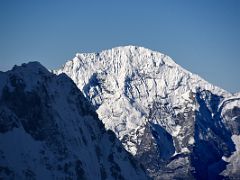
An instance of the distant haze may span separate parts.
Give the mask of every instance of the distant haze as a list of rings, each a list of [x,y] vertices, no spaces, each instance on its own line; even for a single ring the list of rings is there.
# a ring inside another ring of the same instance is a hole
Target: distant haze
[[[77,52],[96,52],[118,46],[129,45],[133,45],[142,46],[169,55],[178,64],[190,71],[199,75],[211,83],[231,92],[236,92],[240,91],[240,84],[239,80],[240,74],[240,2],[239,0],[187,0],[183,1],[177,0],[148,0],[134,1],[124,0],[118,1],[106,0],[102,1],[92,0],[63,0],[59,1],[55,0],[50,1],[46,0],[37,1],[31,0],[0,0],[0,70],[5,71],[12,68],[13,64],[19,64],[30,61],[38,61],[48,68],[53,69],[58,68],[68,60],[73,58]]]

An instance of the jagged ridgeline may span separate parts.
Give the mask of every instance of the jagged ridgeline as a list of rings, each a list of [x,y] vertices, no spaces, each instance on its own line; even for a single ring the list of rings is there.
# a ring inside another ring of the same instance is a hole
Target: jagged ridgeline
[[[74,59],[69,61],[60,69],[53,72],[57,74],[66,73],[76,84],[88,100],[94,107],[105,127],[112,130],[123,144],[126,150],[130,152],[138,162],[142,163],[147,170],[150,176],[156,179],[213,179],[227,177],[230,179],[240,178],[240,161],[239,150],[240,138],[239,134],[240,128],[240,94],[232,94],[209,83],[198,76],[189,72],[178,65],[169,57],[161,53],[141,47],[131,46],[124,47],[119,47],[97,53],[78,53]]]
[[[0,72],[0,179],[88,179],[92,180],[101,179],[148,179],[143,167],[127,152],[111,130],[105,130],[103,123],[99,120],[97,115],[92,106],[85,98],[70,78],[63,74],[57,76],[51,73],[37,62],[33,62],[19,66],[15,66],[12,70],[5,72]]]

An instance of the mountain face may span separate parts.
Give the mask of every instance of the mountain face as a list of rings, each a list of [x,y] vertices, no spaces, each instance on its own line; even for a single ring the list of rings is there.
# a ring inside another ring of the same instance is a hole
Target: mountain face
[[[210,84],[198,76],[187,71],[175,63],[172,59],[165,55],[145,48],[132,46],[126,46],[124,47],[119,47],[97,53],[90,53],[76,54],[75,58],[67,62],[61,69],[54,71],[57,74],[66,73],[76,84],[95,109],[106,128],[110,129],[115,133],[122,143],[127,151],[133,155],[138,162],[142,163],[147,170],[150,176],[156,179],[170,179],[174,178],[191,179],[213,179],[226,177],[230,178],[240,178],[240,154],[240,94],[234,95],[228,92]]]
[[[58,76],[51,73],[38,63],[34,62],[15,67],[10,71],[0,74],[0,179],[101,179],[137,179],[148,179],[145,173],[140,167],[133,158],[123,147],[112,131],[107,131],[90,104],[69,77],[63,74]]]

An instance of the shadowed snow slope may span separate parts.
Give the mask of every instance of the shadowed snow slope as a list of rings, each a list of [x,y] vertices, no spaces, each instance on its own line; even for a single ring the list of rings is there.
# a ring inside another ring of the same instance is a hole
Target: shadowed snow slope
[[[178,65],[169,57],[163,54],[142,47],[130,46],[119,47],[97,53],[78,53],[74,59],[68,62],[60,69],[53,72],[57,74],[66,73],[76,84],[96,110],[105,127],[114,131],[125,147],[140,162],[145,166],[151,176],[157,179],[165,178],[216,178],[220,177],[220,173],[225,169],[228,162],[224,161],[221,157],[228,157],[236,151],[235,145],[232,139],[232,134],[239,135],[240,107],[237,95],[233,95],[224,90],[212,85],[196,75],[189,72]],[[234,178],[234,171],[225,171],[222,175],[228,176],[230,172]],[[240,165],[236,163],[232,163],[231,166]]]
[[[0,179],[89,179],[93,180],[98,179],[147,179],[145,173],[136,162],[133,158],[123,147],[112,131],[106,131],[104,126],[91,106],[70,78],[63,74],[58,76],[49,72],[37,62],[33,62],[20,66],[16,66],[10,71],[4,73],[0,72]]]

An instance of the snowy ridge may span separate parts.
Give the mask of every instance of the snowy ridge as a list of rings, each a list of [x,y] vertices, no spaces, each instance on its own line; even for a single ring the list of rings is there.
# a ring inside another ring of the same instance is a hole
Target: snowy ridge
[[[69,61],[60,69],[53,72],[57,74],[66,73],[76,84],[88,100],[92,103],[96,110],[105,127],[114,131],[125,147],[130,152],[134,155],[136,159],[143,163],[149,174],[155,178],[193,178],[199,176],[207,179],[209,172],[215,179],[222,170],[221,156],[228,156],[236,150],[230,134],[239,133],[236,127],[237,121],[229,121],[230,117],[234,116],[238,117],[239,110],[231,114],[222,110],[240,106],[238,103],[226,108],[226,101],[233,98],[232,94],[218,87],[214,86],[201,78],[197,75],[191,73],[175,63],[171,58],[161,53],[141,47],[133,46],[125,46],[123,47],[118,47],[97,53],[77,53],[75,58]],[[210,156],[202,159],[202,163],[197,163],[196,158],[201,161],[203,151],[208,151]],[[226,150],[222,151],[221,146],[226,146]],[[212,140],[216,144],[210,144]],[[223,119],[224,115],[227,119]]]

